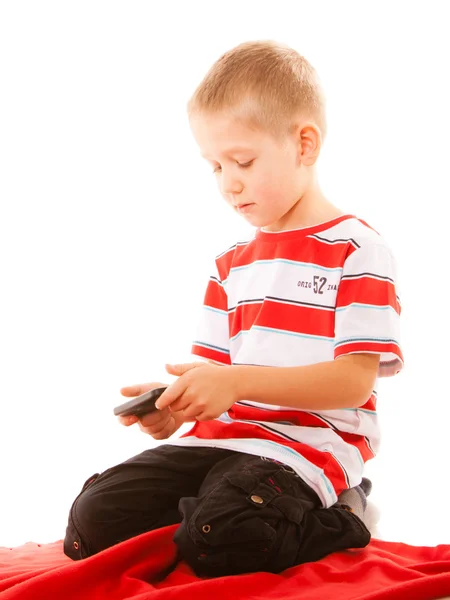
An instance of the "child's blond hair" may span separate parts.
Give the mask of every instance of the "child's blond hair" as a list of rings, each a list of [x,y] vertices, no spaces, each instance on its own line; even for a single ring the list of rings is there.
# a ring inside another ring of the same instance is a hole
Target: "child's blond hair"
[[[224,111],[229,112],[249,126],[268,131],[278,137],[290,132],[296,117],[310,119],[320,128],[322,141],[326,135],[325,99],[316,71],[306,59],[290,47],[271,41],[254,41],[241,44],[222,55],[212,66],[188,102],[188,114],[190,118],[197,114],[212,114]]]

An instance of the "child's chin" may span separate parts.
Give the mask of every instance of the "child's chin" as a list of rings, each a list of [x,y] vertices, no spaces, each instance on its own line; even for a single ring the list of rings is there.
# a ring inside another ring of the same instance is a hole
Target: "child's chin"
[[[271,224],[267,220],[267,219],[262,218],[262,217],[255,214],[248,214],[246,215],[240,215],[243,219],[251,225],[255,227],[262,228],[267,226]]]

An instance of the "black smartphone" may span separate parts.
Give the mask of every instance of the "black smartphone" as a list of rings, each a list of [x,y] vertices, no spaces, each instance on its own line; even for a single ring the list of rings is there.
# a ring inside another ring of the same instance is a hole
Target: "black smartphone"
[[[155,403],[162,394],[167,388],[167,387],[156,388],[134,398],[129,401],[114,408],[114,414],[117,416],[128,416],[133,415],[139,417],[151,412],[158,410],[155,406]]]

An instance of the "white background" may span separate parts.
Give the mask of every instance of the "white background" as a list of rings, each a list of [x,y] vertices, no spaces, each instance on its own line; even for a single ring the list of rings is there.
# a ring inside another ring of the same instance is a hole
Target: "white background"
[[[401,375],[381,382],[379,408],[383,430],[383,449],[366,471],[374,483],[373,500],[381,511],[380,534],[384,539],[424,545],[450,543],[448,504],[448,312],[449,291],[447,210],[449,201],[449,44],[445,2],[287,2],[199,2],[85,1],[25,2],[10,0],[0,5],[0,546],[51,542],[63,538],[70,505],[87,477],[151,446],[153,441],[135,428],[121,428],[112,413],[122,386],[144,381],[171,381],[164,374],[164,363],[189,359],[190,344],[213,257],[248,232],[248,228],[221,200],[209,167],[203,163],[189,130],[184,105],[210,65],[225,51],[247,39],[273,39],[289,44],[306,56],[319,72],[328,100],[329,135],[318,165],[322,188],[333,203],[369,222],[391,244],[399,264],[403,310],[403,348],[407,366]]]

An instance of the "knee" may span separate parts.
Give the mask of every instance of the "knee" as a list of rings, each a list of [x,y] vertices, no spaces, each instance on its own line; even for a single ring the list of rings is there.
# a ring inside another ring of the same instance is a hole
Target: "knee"
[[[272,501],[274,497],[267,486],[262,493],[251,478],[234,474],[227,474],[216,488],[204,497],[198,498],[181,498],[179,505],[179,509],[184,518],[174,537],[174,541],[177,545],[182,559],[187,562],[197,575],[221,576],[260,571],[279,571],[274,557],[281,536],[287,533],[285,529],[286,520],[283,514]]]
[[[82,491],[73,503],[69,513],[68,523],[64,540],[64,553],[74,560],[78,560],[89,557],[114,544],[114,528],[110,526],[113,519],[112,506],[108,504],[102,494],[91,488]]]

